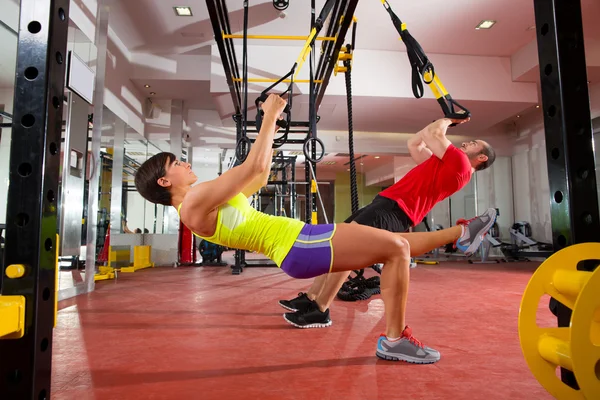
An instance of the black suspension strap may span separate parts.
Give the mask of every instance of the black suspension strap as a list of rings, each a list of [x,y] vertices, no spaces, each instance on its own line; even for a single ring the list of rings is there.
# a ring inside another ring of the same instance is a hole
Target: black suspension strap
[[[307,56],[310,52],[318,35],[335,4],[336,0],[328,0],[323,7],[316,20],[298,58],[296,62],[297,66],[296,74],[298,74],[302,66],[305,61]]]
[[[284,76],[267,88],[261,92],[260,96],[256,99],[255,104],[257,109],[256,122],[256,128],[259,132],[262,124],[264,113],[260,106],[263,103],[267,100],[270,91],[279,84],[289,78],[289,84],[286,90],[279,95],[282,97],[287,94],[287,104],[283,112],[286,118],[277,121],[277,125],[284,130],[283,134],[279,137],[275,138],[273,142],[273,148],[278,148],[284,145],[287,141],[291,124],[294,80],[306,58],[310,52],[318,34],[332,10],[336,0],[327,0],[313,26],[309,35],[297,60],[290,71]],[[243,67],[244,71],[243,78],[245,91],[244,102],[244,132],[241,138],[238,139],[236,147],[236,156],[241,160],[245,159],[250,149],[251,141],[246,135],[247,91],[248,80],[247,73],[247,47],[246,43],[247,37],[247,0],[244,3],[244,54]],[[316,138],[308,138],[304,144],[304,154],[312,153],[311,148],[322,147],[321,155],[311,158],[313,162],[318,162],[324,155],[324,147],[322,141]],[[283,6],[283,2],[273,1],[274,6]]]
[[[277,148],[286,143],[288,137],[291,124],[292,116],[293,89],[294,83],[294,74],[298,65],[295,63],[291,70],[277,81],[261,92],[260,96],[255,101],[255,105],[257,110],[256,121],[256,130],[260,131],[264,115],[264,111],[260,107],[267,99],[271,90],[280,83],[289,78],[290,82],[286,90],[280,94],[280,98],[287,94],[287,104],[283,111],[286,119],[278,120],[276,124],[281,128],[284,129],[284,133],[280,137],[274,138],[273,144],[273,148]]]
[[[432,91],[446,118],[460,120],[470,118],[471,114],[468,110],[451,97],[439,79],[432,64],[422,48],[415,38],[411,35],[406,26],[393,11],[387,0],[381,0],[382,4],[389,14],[394,26],[399,34],[406,47],[408,56],[412,69],[412,88],[415,98],[421,98],[424,93],[423,82],[427,84]],[[455,126],[455,123],[449,126]]]
[[[240,163],[244,162],[250,150],[251,142],[247,135],[248,83],[247,45],[248,15],[248,1],[245,0],[243,4],[244,9],[243,24],[243,43],[242,66],[242,91],[243,93],[241,114],[234,115],[233,117],[236,124],[236,133],[237,139],[235,155],[237,159]]]

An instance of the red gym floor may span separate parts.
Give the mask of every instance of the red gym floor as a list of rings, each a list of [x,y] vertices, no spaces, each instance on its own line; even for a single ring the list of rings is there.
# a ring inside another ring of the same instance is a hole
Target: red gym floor
[[[377,337],[383,329],[383,304],[379,295],[362,302],[349,303],[336,301],[332,309],[333,326],[323,329],[300,330],[289,325],[282,318],[283,310],[277,303],[278,299],[292,297],[308,283],[289,278],[276,268],[248,268],[240,276],[231,276],[229,268],[155,268],[121,275],[118,282],[99,282],[94,293],[62,303],[54,336],[53,399],[297,399],[551,399],[530,373],[521,353],[517,331],[517,318],[521,295],[536,263],[472,265],[446,262],[436,266],[420,266],[412,271],[408,318],[417,338],[442,352],[442,361],[432,365],[414,365],[378,360],[374,354]],[[547,327],[556,323],[549,311],[537,318]]]

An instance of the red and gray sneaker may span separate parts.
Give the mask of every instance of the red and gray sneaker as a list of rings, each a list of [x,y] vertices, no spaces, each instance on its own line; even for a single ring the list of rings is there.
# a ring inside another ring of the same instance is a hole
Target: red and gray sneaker
[[[422,344],[421,342],[412,336],[412,331],[410,327],[406,326],[402,333],[400,338],[395,340],[389,340],[383,333],[379,338],[377,345],[376,356],[382,359],[392,361],[404,361],[409,363],[426,364],[430,364],[439,361],[441,356],[439,352]]]
[[[455,246],[466,255],[469,256],[476,252],[483,240],[486,234],[487,234],[494,224],[497,216],[497,212],[495,208],[489,208],[480,216],[467,220],[461,219],[457,221],[457,224],[464,226],[463,233],[461,237],[456,241]]]

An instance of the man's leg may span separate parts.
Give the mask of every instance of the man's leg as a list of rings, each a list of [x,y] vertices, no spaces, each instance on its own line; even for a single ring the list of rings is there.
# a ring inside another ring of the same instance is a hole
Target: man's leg
[[[344,271],[339,273],[334,273],[322,275],[314,279],[312,284],[306,293],[300,292],[297,297],[289,300],[280,300],[279,305],[292,312],[305,312],[315,307],[315,299],[320,296],[323,291],[325,298],[329,298],[332,291],[338,288],[333,295],[332,302],[337,292],[352,271]],[[345,220],[344,223],[351,223],[357,218],[362,215],[365,210],[372,206],[373,202],[368,205],[358,210]],[[323,321],[323,326],[327,326],[331,325],[331,320]],[[327,308],[329,307],[329,301]]]
[[[318,297],[321,292],[326,285],[326,283],[329,279],[329,274],[324,274],[314,279],[313,283],[307,292],[307,295],[309,299],[314,300]]]
[[[308,305],[308,307],[293,313],[286,313],[284,317],[289,323],[299,328],[308,328],[329,327],[332,323],[329,313],[329,309],[337,294],[352,271],[341,271],[327,274],[324,283],[315,299],[313,303]],[[402,209],[398,206],[396,201],[384,197],[378,196],[368,205],[345,221],[346,223],[357,224],[374,227],[392,232],[405,232],[411,227],[411,221]]]

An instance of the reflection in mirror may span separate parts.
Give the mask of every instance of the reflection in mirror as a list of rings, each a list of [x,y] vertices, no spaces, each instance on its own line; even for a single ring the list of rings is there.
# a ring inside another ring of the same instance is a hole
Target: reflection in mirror
[[[134,132],[129,132],[124,142],[125,156],[124,160],[123,177],[123,215],[126,221],[123,228],[122,233],[162,234],[165,230],[165,207],[162,205],[150,203],[141,196],[137,191],[135,187],[134,178],[136,172],[140,165],[149,158],[160,152],[169,151],[169,142],[162,140],[151,142]]]
[[[92,108],[90,104],[91,98],[88,92],[77,91],[80,86],[93,87],[94,81],[96,49],[90,39],[83,34],[74,23],[70,20],[68,31],[67,49],[70,55],[67,59],[70,64],[76,61],[85,75],[72,74],[66,78],[63,105],[63,126],[61,146],[61,157],[57,216],[59,240],[59,299],[71,297],[83,291],[85,280],[85,270],[87,203],[89,192],[89,177],[92,172],[90,168],[93,164],[89,158]],[[69,64],[68,70],[75,71]]]

